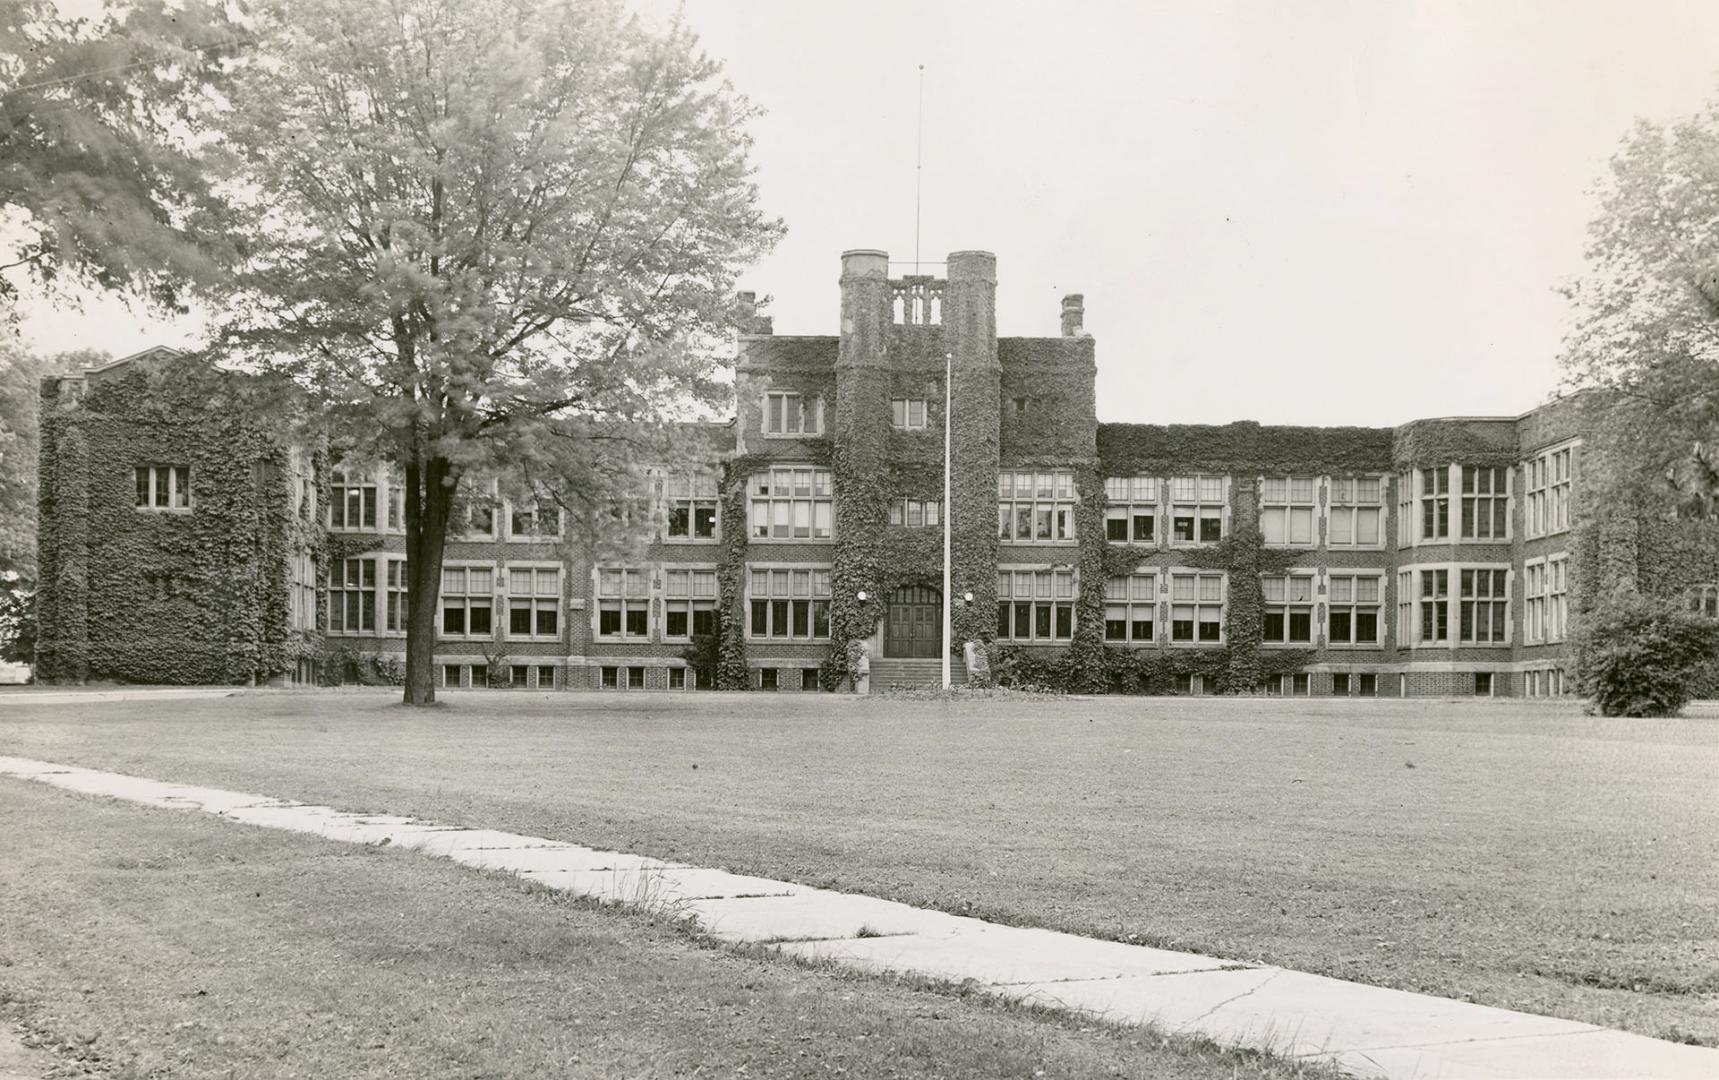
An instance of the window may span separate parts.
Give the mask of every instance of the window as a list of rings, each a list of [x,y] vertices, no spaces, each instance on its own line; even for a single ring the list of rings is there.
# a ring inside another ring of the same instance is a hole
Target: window
[[[1690,586],[1686,593],[1689,610],[1696,614],[1711,618],[1719,618],[1719,585],[1709,584]]]
[[[898,429],[909,430],[923,429],[927,427],[927,403],[925,399],[895,399],[891,401],[893,426]]]
[[[1280,696],[1309,696],[1309,676],[1305,673],[1293,673],[1268,676],[1265,686],[1267,695]]]
[[[1159,479],[1147,477],[1106,478],[1106,538],[1108,542],[1119,543],[1154,544],[1157,539],[1155,530],[1161,487]]]
[[[643,689],[645,685],[645,668],[641,666],[631,666],[627,669],[627,689]]]
[[[619,667],[605,666],[600,669],[600,684],[603,689],[619,689]]]
[[[510,503],[509,538],[520,539],[560,536],[561,530],[559,507],[539,499],[534,499],[519,503]]]
[[[561,604],[560,569],[556,568],[510,566],[507,571],[508,611],[509,615],[508,638],[556,639],[559,635],[558,617]]]
[[[1171,576],[1171,642],[1221,643],[1224,609],[1225,575],[1173,572]]]
[[[751,537],[761,539],[830,539],[832,535],[833,503],[830,471],[806,467],[779,467],[755,474],[750,478]]]
[[[1383,542],[1382,527],[1384,511],[1384,478],[1375,476],[1332,479],[1330,490],[1330,505],[1328,511],[1328,547],[1378,548]]]
[[[329,572],[329,621],[328,628],[330,633],[365,633],[374,631],[377,581],[375,560],[368,558],[351,558],[331,561]]]
[[[442,666],[442,678],[443,686],[447,688],[459,688],[462,684],[462,674],[464,670],[463,665],[451,665]]]
[[[1546,593],[1547,573],[1545,560],[1535,560],[1524,563],[1524,643],[1542,642],[1546,640]]]
[[[505,685],[516,688],[527,688],[529,676],[529,667],[525,665],[510,665],[508,672],[508,681]]]
[[[407,630],[409,580],[406,559],[388,558],[386,576],[386,608],[385,627],[388,632],[403,633]]]
[[[1448,621],[1449,571],[1444,569],[1419,571],[1420,583],[1420,631],[1418,640],[1422,642],[1436,642],[1447,641],[1449,636]]]
[[[1261,576],[1265,604],[1263,641],[1269,643],[1312,643],[1313,579],[1311,574],[1292,574],[1284,576],[1272,575]]]
[[[1474,692],[1476,696],[1492,696],[1494,687],[1493,674],[1489,672],[1476,672],[1474,676]]]
[[[765,395],[764,435],[817,435],[822,431],[823,403],[821,398],[812,398],[809,402],[801,394],[793,392],[770,392]]]
[[[1396,638],[1399,647],[1408,647],[1415,639],[1414,629],[1416,625],[1415,608],[1416,598],[1414,570],[1406,570],[1398,573],[1396,594],[1398,616]]]
[[[999,474],[998,536],[1000,541],[1017,543],[1074,541],[1075,537],[1074,513],[1075,497],[1072,471],[1056,470],[1045,472],[1003,472]]]
[[[1332,678],[1332,695],[1337,696],[1348,696],[1350,692],[1350,677],[1348,673],[1333,673]]]
[[[676,690],[686,688],[686,681],[687,669],[683,667],[670,667],[668,671],[668,688]]]
[[[1359,696],[1368,697],[1377,696],[1377,673],[1361,673],[1359,677]]]
[[[554,688],[556,680],[556,668],[551,665],[538,665],[537,670],[537,688],[546,690]]]
[[[450,566],[443,569],[442,592],[442,637],[492,637],[492,614],[493,568],[485,566]]]
[[[1544,452],[1528,460],[1524,466],[1526,494],[1525,527],[1529,537],[1544,536],[1567,530],[1570,526],[1570,508],[1573,477],[1573,447],[1565,447]]]
[[[829,611],[832,588],[830,569],[754,568],[751,572],[749,596],[750,604],[750,636],[754,638],[781,638],[796,639],[827,638],[829,634]]]
[[[681,569],[666,571],[666,590],[664,636],[668,639],[685,640],[695,636],[707,636],[715,633],[715,605],[717,593],[716,571],[712,570],[693,570]]]
[[[1066,641],[1072,639],[1075,590],[1075,576],[1072,570],[1047,570],[1003,571],[998,572],[998,638],[1019,641]]]
[[[819,668],[802,668],[801,673],[800,690],[805,691],[817,691],[821,689]]]
[[[1106,582],[1105,640],[1116,642],[1152,642],[1156,640],[1155,621],[1158,599],[1157,579],[1154,571],[1108,578]]]
[[[1314,521],[1316,514],[1317,484],[1313,478],[1263,478],[1261,490],[1260,526],[1264,542],[1271,545],[1312,546],[1314,542]]]
[[[1507,571],[1500,569],[1480,569],[1464,568],[1459,571],[1460,579],[1460,641],[1467,643],[1495,643],[1507,641],[1508,608]]]
[[[1449,470],[1445,468],[1421,469],[1419,475],[1421,498],[1421,540],[1447,539],[1449,535]]]
[[[760,678],[760,688],[766,690],[778,690],[778,670],[774,668],[763,668],[759,670]]]
[[[1508,469],[1501,467],[1483,467],[1463,466],[1462,473],[1461,536],[1465,539],[1506,539],[1508,535],[1509,502],[1508,493]]]
[[[346,530],[375,529],[377,524],[377,489],[375,483],[350,473],[337,471],[331,477],[330,515],[329,528]]]
[[[650,605],[648,575],[643,569],[603,568],[598,571],[598,636],[609,638],[644,639],[648,637],[648,624]]]
[[[1384,578],[1376,575],[1333,574],[1329,579],[1328,629],[1327,636],[1329,644],[1377,645],[1381,642],[1379,630]]]
[[[1411,472],[1399,474],[1397,481],[1398,503],[1397,528],[1397,542],[1399,547],[1408,547],[1413,545],[1415,538],[1414,487],[1418,474]]]
[[[1561,554],[1548,558],[1546,566],[1546,589],[1547,597],[1546,628],[1547,640],[1556,642],[1565,639],[1567,626],[1568,588],[1567,574],[1568,556]]]
[[[674,476],[666,481],[667,539],[671,542],[712,541],[717,539],[717,513],[718,486],[715,478],[707,475],[694,477]]]
[[[1173,477],[1169,484],[1172,506],[1172,544],[1183,546],[1217,542],[1222,539],[1224,514],[1227,503],[1227,478],[1218,476]]]
[[[140,509],[162,510],[189,509],[191,493],[191,473],[189,465],[154,465],[150,466],[137,466],[134,470],[134,505]]]
[[[890,525],[913,528],[939,526],[941,518],[941,502],[904,499],[890,503]]]

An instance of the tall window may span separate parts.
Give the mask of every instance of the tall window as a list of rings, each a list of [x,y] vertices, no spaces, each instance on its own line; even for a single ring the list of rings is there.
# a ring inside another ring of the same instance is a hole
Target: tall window
[[[374,631],[377,581],[375,561],[369,557],[332,560],[329,571],[329,633],[361,633]]]
[[[1573,454],[1571,447],[1541,453],[1526,462],[1524,468],[1526,493],[1525,520],[1527,535],[1531,537],[1543,536],[1567,530],[1569,523]]]
[[[772,392],[766,393],[764,421],[764,433],[770,435],[817,435],[823,430],[823,399],[815,397],[808,399],[795,392]]]
[[[509,622],[507,635],[511,638],[557,639],[559,635],[558,618],[561,600],[560,568],[530,567],[509,567],[507,573]]]
[[[1690,612],[1710,618],[1719,618],[1719,585],[1708,583],[1691,586],[1685,591]]]
[[[650,606],[648,573],[642,569],[602,568],[598,575],[598,635],[605,638],[644,639],[649,637],[648,627]]]
[[[717,593],[716,571],[712,570],[668,570],[666,574],[664,638],[682,640],[697,636],[707,636],[715,633],[715,604]]]
[[[1397,542],[1399,547],[1410,547],[1414,542],[1417,525],[1414,501],[1414,487],[1418,474],[1414,472],[1405,472],[1397,476],[1398,509],[1397,521],[1398,531]],[[1406,636],[1402,636],[1398,640],[1405,641],[1410,639]],[[1399,592],[1399,597],[1413,594]]]
[[[1465,539],[1505,539],[1508,535],[1509,500],[1508,495],[1508,469],[1503,467],[1485,467],[1463,466],[1462,473],[1461,537]]]
[[[1398,572],[1396,593],[1398,618],[1397,627],[1397,643],[1399,647],[1405,647],[1415,640],[1416,617],[1415,613],[1418,594],[1415,588],[1415,572],[1411,570]]]
[[[672,476],[666,480],[667,539],[672,542],[685,542],[717,539],[718,487],[716,478],[707,474],[695,476]]]
[[[890,524],[912,528],[938,526],[941,518],[941,503],[936,501],[904,499],[893,501],[890,505]]]
[[[751,509],[751,536],[762,539],[828,539],[832,536],[833,502],[830,471],[805,467],[778,467],[754,474],[749,481]]]
[[[1546,591],[1547,573],[1544,559],[1524,563],[1524,642],[1529,643],[1546,641]],[[1530,512],[1532,512],[1533,496],[1530,492]]]
[[[756,568],[751,571],[750,606],[750,636],[757,638],[813,639],[829,637],[829,607],[833,589],[829,569]]]
[[[346,472],[337,471],[332,474],[329,528],[350,530],[375,529],[377,522],[377,489],[374,482]]]
[[[1274,545],[1311,546],[1314,542],[1314,524],[1318,486],[1312,477],[1268,478],[1263,479],[1261,494],[1260,525],[1265,543]]]
[[[1312,643],[1313,588],[1313,576],[1292,574],[1288,575],[1268,575],[1261,577],[1265,604],[1263,641],[1274,643]]]
[[[1478,569],[1462,568],[1460,572],[1460,641],[1467,643],[1494,643],[1507,641],[1508,595],[1506,582],[1507,572],[1502,569]]]
[[[490,638],[492,634],[493,568],[485,566],[452,566],[443,568],[442,595],[442,637]]]
[[[1438,642],[1447,641],[1449,637],[1449,571],[1445,569],[1419,570],[1420,584],[1420,632],[1418,640],[1422,642]]]
[[[189,466],[178,465],[137,466],[134,470],[134,505],[141,509],[186,509],[190,507],[190,494],[191,472]]]
[[[391,531],[402,531],[404,527],[404,488],[396,480],[387,487],[386,528]]]
[[[1329,597],[1328,614],[1328,640],[1330,644],[1376,645],[1380,643],[1380,613],[1384,578],[1373,574],[1361,575],[1333,574],[1328,580]]]
[[[1074,614],[1075,574],[1068,570],[1003,571],[998,573],[998,638],[1017,641],[1066,641],[1072,639]]]
[[[1384,478],[1375,476],[1332,479],[1330,490],[1330,505],[1328,509],[1328,547],[1378,547],[1383,543],[1382,526],[1384,515]]]
[[[552,502],[539,499],[528,499],[518,503],[510,503],[510,513],[509,517],[510,537],[520,539],[558,536],[561,532],[560,509]]]
[[[1004,472],[999,474],[998,536],[1000,541],[1018,543],[1071,541],[1075,539],[1075,497],[1072,471],[1055,470],[1046,472]]]
[[[1156,572],[1147,572],[1107,578],[1106,585],[1105,640],[1115,642],[1152,642],[1156,640],[1155,621],[1158,600]]]
[[[1172,543],[1176,545],[1214,543],[1222,540],[1224,511],[1226,503],[1226,478],[1219,476],[1174,477],[1170,482],[1172,506]]]
[[[1221,643],[1225,578],[1225,574],[1171,573],[1171,642]]]
[[[387,562],[386,585],[386,630],[390,632],[403,632],[407,630],[409,582],[406,559],[388,558]]]
[[[1420,471],[1421,535],[1422,540],[1448,539],[1450,534],[1449,527],[1449,489],[1450,483],[1449,468],[1427,468]]]
[[[1161,486],[1158,479],[1147,477],[1115,477],[1106,479],[1106,538],[1109,543],[1125,543],[1152,544],[1156,542],[1156,524]]]
[[[927,403],[925,399],[898,399],[891,401],[893,426],[898,429],[909,430],[923,429],[927,427]]]
[[[1547,579],[1547,638],[1551,641],[1563,641],[1567,630],[1568,588],[1567,572],[1568,562],[1567,554],[1549,557],[1546,565]]]

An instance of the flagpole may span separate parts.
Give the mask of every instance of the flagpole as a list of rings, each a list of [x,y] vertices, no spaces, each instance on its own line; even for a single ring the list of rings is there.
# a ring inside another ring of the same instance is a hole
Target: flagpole
[[[942,687],[947,692],[951,687],[951,607],[952,603],[951,566],[951,472],[952,353],[946,353],[944,428],[944,478],[942,511],[943,541],[942,678]]]

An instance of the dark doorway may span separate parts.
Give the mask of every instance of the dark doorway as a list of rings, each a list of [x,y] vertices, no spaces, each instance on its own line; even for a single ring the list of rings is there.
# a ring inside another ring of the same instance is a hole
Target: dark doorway
[[[936,590],[919,585],[900,588],[889,600],[885,619],[884,656],[891,658],[938,658],[941,654],[941,598]]]

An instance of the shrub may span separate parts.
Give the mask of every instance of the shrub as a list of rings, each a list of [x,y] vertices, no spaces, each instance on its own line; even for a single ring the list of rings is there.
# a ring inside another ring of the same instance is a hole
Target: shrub
[[[1580,692],[1593,699],[1602,716],[1675,716],[1694,693],[1701,675],[1719,652],[1719,624],[1688,611],[1673,600],[1618,593],[1608,598],[1598,610],[1586,616],[1575,637]]]

